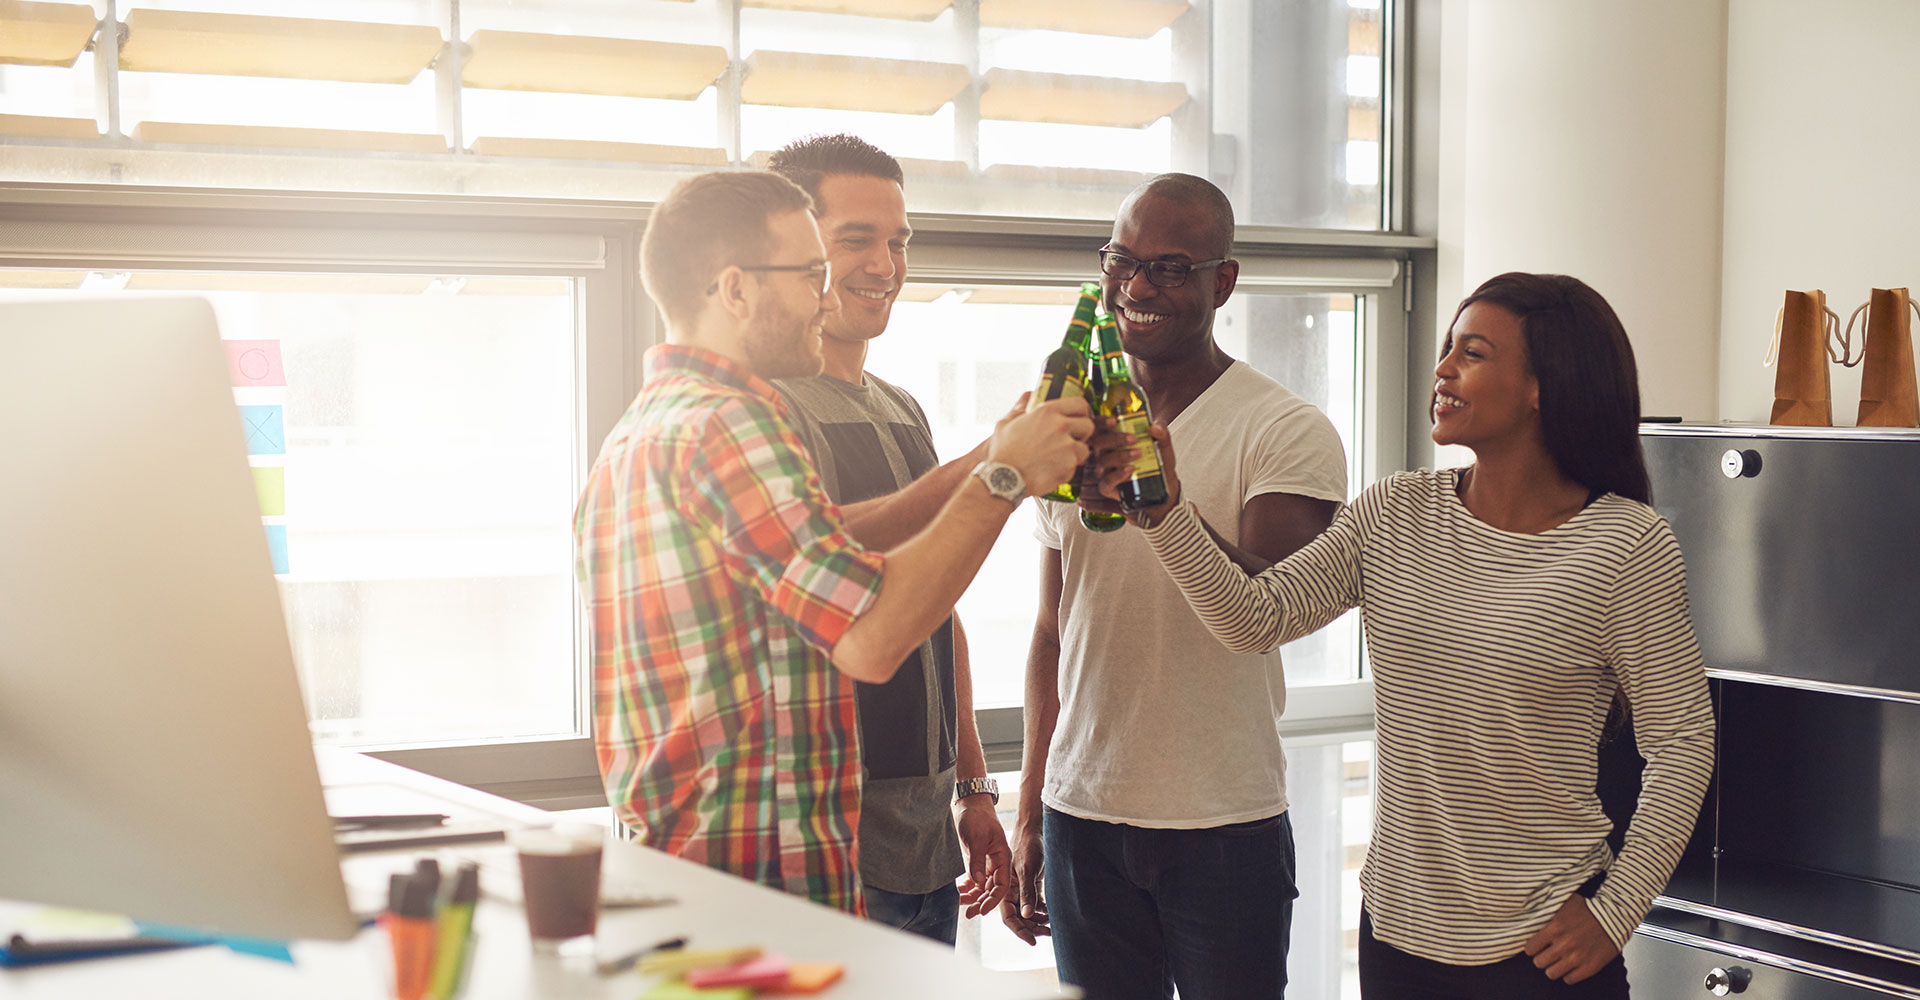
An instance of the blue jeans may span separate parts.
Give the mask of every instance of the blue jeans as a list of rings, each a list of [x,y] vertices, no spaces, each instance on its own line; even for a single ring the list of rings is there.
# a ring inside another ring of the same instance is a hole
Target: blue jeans
[[[942,888],[926,894],[901,894],[866,886],[863,890],[868,916],[872,920],[952,946],[956,939],[959,903],[957,886],[949,884]]]
[[[1081,987],[1089,998],[1167,1000],[1177,984],[1181,1000],[1248,1000],[1283,997],[1293,900],[1298,896],[1291,822],[1284,813],[1267,819],[1206,829],[1149,829],[1082,819],[1047,809],[1043,815],[1044,888],[1060,980]]]

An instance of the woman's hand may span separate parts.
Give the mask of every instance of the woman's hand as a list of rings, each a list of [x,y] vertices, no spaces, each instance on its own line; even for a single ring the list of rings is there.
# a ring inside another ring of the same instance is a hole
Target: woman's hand
[[[1095,507],[1083,498],[1082,504],[1093,509],[1118,511],[1118,486],[1129,477],[1133,461],[1139,453],[1136,438],[1117,430],[1110,418],[1101,418],[1095,433],[1088,443],[1092,451],[1091,461],[1097,478],[1099,493],[1107,499],[1099,501],[1101,506]],[[1175,458],[1169,432],[1163,424],[1154,423],[1149,429],[1158,449],[1169,498],[1165,504],[1126,513],[1128,520],[1141,527],[1150,527],[1160,521],[1180,501],[1180,485],[1175,470]]]
[[[1621,953],[1592,914],[1585,898],[1575,894],[1567,899],[1548,923],[1524,944],[1524,953],[1533,958],[1533,964],[1549,978],[1573,985],[1593,976]]]

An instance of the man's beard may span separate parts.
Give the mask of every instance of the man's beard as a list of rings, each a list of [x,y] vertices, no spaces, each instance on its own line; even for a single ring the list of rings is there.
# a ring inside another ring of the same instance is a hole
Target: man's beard
[[[815,318],[800,319],[791,313],[784,312],[779,315],[762,315],[748,332],[744,346],[749,367],[760,377],[769,379],[820,375],[824,363],[817,339],[812,332]]]

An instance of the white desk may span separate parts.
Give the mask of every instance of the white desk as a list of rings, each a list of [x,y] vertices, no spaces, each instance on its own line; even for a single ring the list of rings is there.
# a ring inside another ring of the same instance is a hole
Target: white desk
[[[940,945],[639,846],[614,842],[604,858],[612,874],[631,873],[679,902],[661,907],[604,910],[599,918],[598,943],[603,954],[616,955],[669,937],[685,936],[693,948],[757,945],[795,959],[840,962],[847,970],[842,982],[818,995],[825,1000],[1029,1000],[1063,996],[1041,982],[1015,974],[992,972]],[[370,929],[348,942],[295,942],[293,965],[234,953],[216,946],[0,971],[0,997],[36,1000],[107,997],[304,1000],[349,1000],[386,998],[390,956],[384,934]],[[465,999],[496,1000],[531,998],[634,1000],[650,981],[633,972],[601,977],[587,960],[534,957],[529,948],[524,917],[519,907],[483,898],[476,915],[475,953]],[[359,755],[321,752],[319,759],[326,784],[384,781],[540,823],[545,812]]]

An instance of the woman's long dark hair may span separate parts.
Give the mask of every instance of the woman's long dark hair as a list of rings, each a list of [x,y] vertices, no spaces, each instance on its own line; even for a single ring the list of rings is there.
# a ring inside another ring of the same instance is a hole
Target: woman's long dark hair
[[[1640,407],[1636,362],[1624,327],[1607,301],[1587,284],[1570,276],[1511,272],[1489,279],[1461,302],[1460,311],[1477,302],[1495,305],[1512,312],[1521,322],[1530,364],[1539,389],[1540,418],[1545,445],[1561,473],[1599,495],[1609,492],[1643,503],[1651,503],[1651,490],[1638,435]]]

